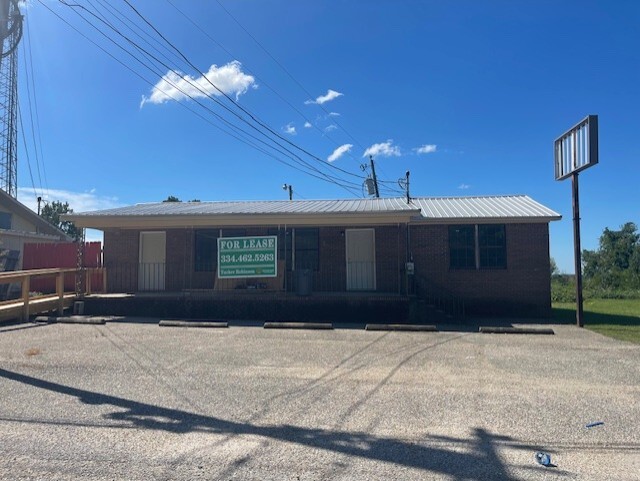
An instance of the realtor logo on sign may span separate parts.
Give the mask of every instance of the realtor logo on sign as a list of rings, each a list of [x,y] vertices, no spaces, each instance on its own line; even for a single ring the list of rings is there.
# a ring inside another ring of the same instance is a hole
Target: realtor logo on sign
[[[277,277],[277,236],[261,236],[259,237],[240,237],[218,238],[218,278]]]

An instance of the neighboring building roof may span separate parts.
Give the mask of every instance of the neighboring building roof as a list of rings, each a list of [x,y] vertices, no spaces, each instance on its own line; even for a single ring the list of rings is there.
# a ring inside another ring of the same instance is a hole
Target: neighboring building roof
[[[72,241],[73,239],[64,232],[51,224],[16,199],[11,196],[6,192],[0,189],[0,205],[14,214],[25,220],[29,223],[33,225],[37,234],[45,234],[47,238],[51,238],[48,236],[53,236],[62,241]],[[15,231],[17,229],[11,229]]]
[[[64,219],[73,221],[80,227],[106,228],[113,227],[131,227],[152,228],[214,225],[269,225],[296,224],[300,225],[361,224],[412,222],[434,222],[484,220],[497,219],[514,222],[547,222],[560,219],[560,215],[526,196],[486,196],[488,197],[413,198],[409,205],[404,198],[329,200],[221,201],[209,202],[165,202],[141,204],[118,208],[65,215]]]

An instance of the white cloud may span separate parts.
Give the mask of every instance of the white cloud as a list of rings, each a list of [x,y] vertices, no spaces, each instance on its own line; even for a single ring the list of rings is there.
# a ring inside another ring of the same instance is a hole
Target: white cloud
[[[306,121],[304,125],[305,128],[312,128],[312,124],[310,122]]]
[[[309,100],[305,101],[305,104],[316,104],[321,105],[343,95],[342,93],[335,91],[331,89],[328,89],[327,94],[318,97],[314,100]]]
[[[419,154],[427,154],[436,152],[437,148],[437,145],[433,144],[425,144],[420,147],[413,149]]]
[[[333,124],[330,125],[324,128],[324,132],[328,132],[327,133],[337,129],[338,128],[337,125]]]
[[[95,188],[85,192],[76,192],[64,190],[49,189],[43,196],[44,202],[51,202],[56,201],[69,203],[69,207],[76,212],[83,212],[113,208],[122,206],[117,197],[102,196],[97,194]],[[37,201],[32,188],[22,187],[18,187],[18,200],[36,213],[37,211]]]
[[[181,101],[190,97],[195,99],[222,95],[212,84],[216,85],[221,91],[228,95],[234,95],[236,100],[250,88],[257,88],[254,77],[241,71],[241,62],[233,61],[218,68],[214,63],[203,76],[196,78],[178,71],[169,71],[160,79],[152,89],[149,97],[143,95],[140,105],[141,109],[146,103],[161,104],[171,100]]]
[[[458,189],[465,190],[469,189],[471,186],[467,184],[463,184],[465,183],[458,185]]]
[[[333,162],[341,157],[345,154],[349,152],[353,146],[352,144],[344,144],[335,149],[331,155],[327,158],[328,162]]]
[[[392,145],[393,141],[389,139],[387,142],[375,144],[366,149],[362,157],[375,156],[383,156],[387,157],[396,156],[396,157],[401,155],[400,147]]]
[[[49,189],[43,196],[43,200],[47,202],[59,201],[60,202],[68,202],[70,207],[75,213],[114,208],[122,206],[117,197],[100,196],[96,194],[96,190],[94,188],[86,192],[77,192],[62,190]],[[32,210],[37,213],[37,200],[32,188],[23,187],[19,187],[17,192],[19,201]],[[85,234],[86,242],[103,241],[103,232],[93,229],[86,229]]]
[[[341,116],[341,114],[337,112],[331,112],[328,114],[330,117],[334,117]]]
[[[293,126],[291,122],[284,127],[283,128],[284,132],[290,135],[295,135],[297,134],[295,126]]]

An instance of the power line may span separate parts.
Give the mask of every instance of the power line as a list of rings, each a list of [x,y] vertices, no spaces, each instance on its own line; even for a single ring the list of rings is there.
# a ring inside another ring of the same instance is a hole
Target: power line
[[[216,0],[216,2],[234,22],[238,25],[271,60],[310,98],[314,97],[291,73],[278,59],[267,50],[264,46],[226,7],[222,4],[220,0]],[[333,121],[337,127],[341,129],[349,138],[363,150],[366,149],[341,123],[334,119]],[[328,117],[332,114],[321,104],[316,104]],[[197,24],[184,14],[182,14],[206,35],[211,38],[208,34],[201,29]],[[169,3],[181,13],[173,4],[170,0],[165,0]],[[324,131],[323,135],[333,141]],[[351,158],[357,161],[350,153],[349,155]],[[296,111],[300,113],[296,108],[292,106]],[[400,193],[404,195],[404,192],[398,191]],[[227,50],[220,45],[223,50]],[[302,116],[308,121],[304,115]],[[388,181],[394,183],[396,181]],[[339,143],[333,142],[337,145]],[[292,105],[285,101],[287,104]]]
[[[161,91],[169,98],[175,101],[181,106],[216,128],[245,144],[289,167],[316,178],[334,183],[339,186],[346,189],[349,193],[353,194],[352,190],[334,181],[321,177],[315,175],[294,165],[287,162],[257,146],[251,142],[241,138],[236,135],[213,123],[208,119],[190,107],[169,94]],[[79,30],[74,26],[46,5],[42,0],[37,0],[48,10],[84,38],[134,74],[150,86],[154,87],[154,83],[150,81],[128,65],[123,62],[99,44]],[[94,25],[87,21],[83,16],[76,12],[95,29],[118,47],[131,56],[144,67],[157,75],[161,75],[137,57],[117,43]],[[216,113],[182,90],[177,85],[171,84],[174,88],[212,114],[217,115]],[[268,147],[275,149],[275,147],[265,144]],[[259,141],[264,143],[264,141],[257,139]],[[289,156],[285,153],[285,157]],[[236,128],[236,126],[230,125]]]
[[[123,0],[132,10],[172,48],[197,72],[217,91],[229,101],[233,105],[238,108],[252,120],[281,140],[305,154],[323,164],[333,168],[349,175],[361,178],[360,176],[351,172],[347,171],[329,163],[286,138],[262,121],[254,114],[237,102],[215,84],[195,65],[172,43],[152,24],[127,0]],[[235,115],[240,119],[246,122],[247,121],[227,108],[227,110]],[[225,108],[222,104],[219,104]]]
[[[85,11],[115,32],[118,36],[123,38],[132,46],[145,55],[161,65],[165,68],[174,71],[173,67],[167,65],[131,39],[122,33],[118,31],[110,24],[82,5],[70,4],[62,0],[60,2],[69,7],[78,7]],[[272,148],[289,157],[295,162],[305,164],[304,167],[313,170],[325,178],[322,179],[345,188],[340,182],[345,183],[354,184],[338,178],[330,176],[305,161],[278,142],[272,139],[268,139],[277,145],[277,148],[272,145],[266,144],[269,148]],[[135,55],[111,38],[74,8],[72,8],[73,11],[108,40],[132,57],[153,73],[162,77],[162,74],[141,60]],[[184,78],[189,84],[218,105],[222,107],[262,135],[268,138],[268,136],[263,132],[216,99],[197,85],[192,82],[187,78]],[[241,129],[211,110],[189,94],[172,82],[172,86],[206,110],[231,127],[238,130],[262,143],[263,141]],[[223,92],[219,88],[214,87],[219,91],[236,106],[238,105],[234,102]],[[287,153],[283,152],[279,149],[284,149]],[[352,195],[353,191],[348,190]],[[187,61],[189,60],[181,54]],[[169,80],[165,77],[165,81]]]
[[[307,90],[281,63],[254,37],[224,5],[219,0],[215,0],[218,4],[237,25],[261,48],[289,77],[295,84],[299,86],[304,93],[310,98],[313,98],[313,95],[307,91]],[[347,130],[336,121],[335,124],[345,132],[349,138],[350,138],[359,146],[364,150],[364,148],[361,143],[356,140]],[[331,113],[327,111],[322,104],[317,104],[328,116]]]
[[[306,164],[305,168],[310,168],[325,177],[320,177],[321,180],[325,180],[345,188],[340,182],[336,181],[337,178],[329,176],[329,175],[320,171],[316,168],[310,165],[309,163],[304,161],[298,156],[276,142],[277,147],[267,144],[263,141],[234,125],[216,113],[183,90],[177,85],[173,83],[170,84],[184,95],[189,98],[223,122],[227,123],[231,127],[237,130],[241,130],[246,135],[250,136],[259,142],[263,143],[268,147],[277,150],[282,154],[289,157],[295,162],[301,161]],[[74,12],[78,15],[93,28],[115,45],[133,58],[142,65],[142,66],[151,71],[156,75],[162,76],[162,74],[141,60],[135,55],[116,42],[80,13],[73,9]],[[137,49],[165,67],[170,70],[173,70],[173,68],[165,64],[158,59],[143,48],[124,35],[119,32],[115,32],[120,36],[124,38]],[[88,12],[90,14],[95,18],[108,25],[112,29],[114,28],[106,23],[104,20],[100,18],[94,13],[82,6],[69,4],[61,1],[64,5],[74,7],[72,6],[77,6]],[[201,89],[196,85],[189,81],[190,85],[199,90],[204,95],[213,100],[220,105],[220,103],[206,92]],[[346,182],[353,185],[357,185],[352,183],[339,179],[342,183]],[[309,173],[301,169],[301,172],[309,174]],[[170,96],[167,96],[175,101],[176,99]],[[283,147],[288,153],[282,151]],[[348,192],[352,193],[354,192],[348,189]],[[140,76],[141,75],[136,72],[136,75]],[[297,158],[292,158],[292,154]],[[123,62],[118,60],[120,64]],[[264,133],[257,131],[263,135]],[[131,70],[131,67],[126,66]],[[100,47],[103,51],[105,50],[101,47]],[[114,55],[108,54],[112,57]],[[289,165],[287,162],[285,165]],[[148,82],[152,85],[154,84]],[[255,129],[252,125],[251,127]],[[88,38],[84,35],[85,38]],[[65,21],[65,23],[69,23]],[[96,43],[92,41],[92,43]]]
[[[33,95],[33,103],[36,126],[37,127],[36,134],[37,134],[39,150],[42,161],[42,171],[44,178],[46,191],[48,192],[49,189],[43,148],[39,116],[39,112],[37,98],[37,91],[35,83],[35,71],[33,65],[33,58],[32,45],[30,33],[30,24],[27,18],[25,20],[27,39],[27,48],[29,60],[29,64],[31,75],[31,83]]]
[[[242,62],[248,72],[259,80],[261,84],[265,86],[270,90],[282,101],[300,116],[303,120],[311,125],[321,134],[332,142],[336,146],[341,145],[314,123],[299,109],[289,101],[281,94],[254,71],[253,71]],[[231,52],[221,43],[214,38],[195,21],[182,10],[175,5],[171,0],[165,0],[170,5],[181,15],[207,38],[232,58],[236,56]]]
[[[200,102],[190,94],[174,83],[168,82],[171,86],[222,122],[238,132],[238,135],[247,136],[297,163],[302,162],[298,168],[270,153],[245,138],[240,138],[236,135],[216,125],[179,101],[174,97],[163,92],[168,98],[176,101],[193,113],[225,133],[266,155],[271,157],[280,162],[303,173],[339,186],[354,194],[349,186],[360,188],[361,184],[347,181],[321,171],[304,160],[276,140],[269,138],[268,134],[253,125],[246,119],[223,104],[197,85],[190,81],[189,77],[185,75],[182,79],[205,96],[276,145],[269,144],[228,121]],[[175,71],[174,67],[168,65],[139,44],[121,32],[101,13],[96,14],[82,5],[70,4],[63,0],[59,1],[70,8],[92,27],[117,47],[133,58],[146,69],[161,77],[164,81],[168,80],[163,74],[142,60],[136,55],[121,45],[76,10],[74,7],[82,9],[105,25],[141,53],[170,71]],[[253,121],[270,134],[321,163],[323,167],[330,167],[362,180],[362,177],[328,163],[280,135],[261,121],[253,114],[241,106],[219,88],[202,72],[174,45],[165,37],[126,0],[123,1],[152,29],[169,45],[173,48],[190,67],[199,72],[201,76],[231,103],[233,107],[238,108]],[[45,7],[100,49],[154,88],[160,91],[155,85],[74,27],[45,5],[39,0]],[[160,43],[141,29],[125,15],[117,9],[109,8],[111,12],[115,11],[120,12],[118,20],[122,25],[126,20],[162,47]],[[155,52],[161,53],[154,45],[144,40]],[[105,4],[101,0],[97,0],[102,7],[106,10]],[[89,0],[90,5],[98,12],[97,7]],[[305,169],[310,169],[320,175],[313,174]],[[168,57],[162,54],[162,58],[169,61]],[[134,32],[138,38],[142,37]]]
[[[25,155],[27,159],[27,164],[32,186],[33,187],[34,195],[37,199],[38,195],[35,184],[31,167],[31,164],[27,146],[26,139],[24,133],[24,129],[20,104],[18,104],[18,117],[20,130],[22,134],[22,138],[24,146],[25,151]]]
[[[25,59],[24,68],[26,77],[26,81],[25,83],[27,91],[28,114],[29,116],[31,130],[30,131],[34,154],[36,161],[36,170],[39,182],[40,191],[43,192],[42,178],[40,170],[40,158],[36,138],[36,129],[34,121],[34,115],[32,105],[31,96],[30,81],[31,79],[29,74],[28,67],[26,48],[23,41],[22,49]],[[23,137],[25,141],[25,148],[26,146],[26,141]]]

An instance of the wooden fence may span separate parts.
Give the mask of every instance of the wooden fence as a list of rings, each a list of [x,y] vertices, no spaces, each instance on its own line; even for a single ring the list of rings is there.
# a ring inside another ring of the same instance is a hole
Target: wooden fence
[[[79,271],[74,268],[54,268],[52,269],[37,269],[7,272],[0,273],[0,284],[21,283],[21,298],[0,302],[0,320],[20,319],[26,322],[30,315],[54,310],[61,316],[65,308],[70,307],[77,298],[76,291],[68,292],[65,288],[65,279],[70,277],[75,288],[75,275],[86,275],[86,291],[80,294],[90,294],[92,289],[92,283],[91,279],[95,276],[105,276],[104,269],[100,268],[83,269]],[[55,294],[49,295],[43,295],[32,290],[32,285],[36,280],[47,279],[55,284]]]
[[[78,244],[71,242],[63,243],[25,243],[23,254],[23,270],[56,268],[71,269],[77,269]],[[83,267],[95,269],[102,267],[101,242],[86,242],[84,248]],[[56,287],[54,279],[50,277],[42,277],[32,279],[31,290],[43,293],[52,293],[56,291]],[[87,279],[93,285],[95,290],[100,290],[102,286],[102,276],[97,273]],[[65,276],[65,290],[71,291],[75,290],[75,276]]]

